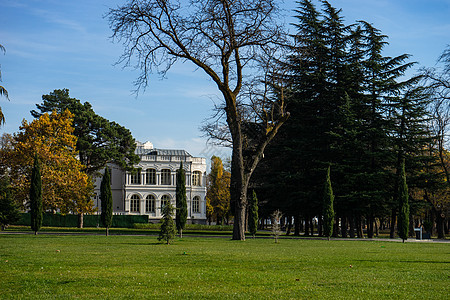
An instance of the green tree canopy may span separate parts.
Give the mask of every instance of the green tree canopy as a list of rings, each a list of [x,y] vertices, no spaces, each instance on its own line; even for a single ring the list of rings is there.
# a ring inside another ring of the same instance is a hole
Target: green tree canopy
[[[3,230],[6,226],[19,219],[19,212],[18,208],[15,204],[9,177],[6,173],[0,177],[0,222],[1,230]]]
[[[74,135],[78,137],[76,146],[82,164],[86,166],[86,172],[91,175],[105,167],[108,162],[113,163],[124,169],[132,170],[134,164],[139,163],[139,158],[134,152],[136,148],[135,140],[128,129],[114,122],[112,122],[96,114],[89,102],[81,103],[80,99],[70,98],[68,89],[57,89],[47,95],[42,95],[43,103],[35,105],[39,111],[35,110],[30,111],[34,118],[39,118],[43,113],[50,112],[55,110],[60,113],[67,109],[74,114],[74,119],[73,124],[75,128]]]

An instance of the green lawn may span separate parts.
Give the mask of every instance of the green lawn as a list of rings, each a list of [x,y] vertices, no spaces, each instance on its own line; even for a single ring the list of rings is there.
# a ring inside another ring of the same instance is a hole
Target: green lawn
[[[382,241],[365,241],[283,240],[277,245],[270,239],[249,239],[245,242],[232,241],[227,238],[199,238],[189,237],[178,239],[170,246],[158,243],[155,237],[137,236],[105,236],[7,235],[0,234],[0,299],[107,298],[111,299],[124,298],[132,299],[157,298],[198,299],[326,299],[448,299],[450,292],[450,244],[426,243],[402,243]]]

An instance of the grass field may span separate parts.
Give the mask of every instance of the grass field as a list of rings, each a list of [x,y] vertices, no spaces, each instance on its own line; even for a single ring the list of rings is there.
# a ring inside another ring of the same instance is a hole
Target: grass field
[[[0,235],[0,299],[52,299],[56,298],[137,299],[153,298],[188,299],[323,299],[448,299],[450,294],[450,244],[426,243],[401,243],[384,241],[294,240],[283,240],[277,245],[270,239],[249,239],[244,242],[232,241],[227,238],[203,238],[187,237],[175,240],[174,244],[168,246],[157,242],[156,237],[142,236],[63,236],[42,234],[37,236],[29,235]]]

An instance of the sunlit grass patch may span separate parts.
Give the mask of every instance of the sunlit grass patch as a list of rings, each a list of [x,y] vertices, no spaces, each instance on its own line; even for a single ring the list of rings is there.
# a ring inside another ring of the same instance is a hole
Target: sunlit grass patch
[[[169,246],[157,242],[156,237],[142,236],[100,236],[0,235],[0,298],[76,298],[162,298],[189,299],[256,299],[363,298],[446,299],[450,292],[450,245],[427,243],[399,243],[375,241],[282,240],[278,245],[270,239],[250,239],[245,242],[232,241],[227,238],[178,238]]]

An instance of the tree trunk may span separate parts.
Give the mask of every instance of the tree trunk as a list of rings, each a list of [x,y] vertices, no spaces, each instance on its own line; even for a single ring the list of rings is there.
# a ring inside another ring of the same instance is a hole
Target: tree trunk
[[[409,236],[410,238],[414,238],[415,237],[414,224],[414,216],[410,215],[409,220]]]
[[[335,216],[333,230],[332,236],[336,238],[339,236],[339,219],[341,219],[337,216]]]
[[[370,213],[367,220],[367,226],[368,226],[367,230],[368,238],[373,238],[374,233],[373,222],[374,224],[374,219],[372,213]]]
[[[323,220],[322,216],[319,216],[318,221],[318,234],[319,236],[323,236]]]
[[[106,236],[109,236],[109,227],[106,227]]]
[[[310,230],[309,232],[310,227],[309,218],[307,217],[305,217],[304,233],[304,236],[309,236],[309,234]]]
[[[355,236],[355,218],[352,214],[350,217],[350,227],[349,236],[350,238],[354,238]]]
[[[301,220],[299,215],[297,213],[294,217],[294,236],[300,236],[300,224]]]
[[[377,219],[374,220],[375,224],[375,234],[377,238],[379,235],[379,226],[377,220]],[[381,221],[380,224],[381,226]]]
[[[360,238],[364,238],[364,236],[363,232],[361,216],[357,216],[356,220],[357,230],[357,237]]]
[[[292,217],[290,216],[288,216],[287,225],[288,223],[286,233],[287,236],[290,235],[290,234],[292,230]]]
[[[79,213],[78,216],[78,228],[83,228],[84,224],[84,215],[83,213]]]
[[[341,218],[341,223],[342,221],[341,228],[341,234],[342,238],[347,238],[348,226],[348,218],[349,217],[345,216]]]
[[[445,239],[445,233],[444,226],[445,216],[443,212],[441,211],[436,211],[436,228],[438,239]]]
[[[242,200],[242,198],[238,201],[241,203],[236,203],[236,209],[234,218],[233,235],[232,239],[235,240],[240,240],[244,241],[245,239],[245,206],[245,200]]]
[[[229,125],[231,132],[232,130],[233,140],[232,164],[231,169],[230,196],[235,208],[233,232],[232,240],[245,240],[245,222],[247,198],[247,190],[250,174],[246,175],[244,167],[244,160],[242,150],[242,135],[240,132],[240,128],[234,128],[238,133],[233,134],[233,127]]]
[[[396,210],[394,207],[392,210],[390,225],[390,237],[391,239],[395,238],[395,231],[396,215]]]

